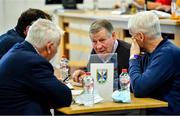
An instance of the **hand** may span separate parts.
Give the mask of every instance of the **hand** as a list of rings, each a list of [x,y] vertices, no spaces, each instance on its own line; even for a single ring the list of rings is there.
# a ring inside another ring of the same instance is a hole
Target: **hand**
[[[85,75],[85,72],[82,70],[78,70],[74,71],[74,73],[72,75],[73,81],[75,82],[82,83],[82,81]]]
[[[132,55],[136,55],[134,54],[139,55],[140,53],[140,48],[135,38],[132,38],[132,42],[130,50],[130,56]]]

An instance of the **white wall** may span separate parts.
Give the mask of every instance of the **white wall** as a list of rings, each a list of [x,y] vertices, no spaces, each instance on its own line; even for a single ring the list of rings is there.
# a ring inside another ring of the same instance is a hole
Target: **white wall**
[[[22,12],[23,12],[29,8],[36,8],[44,10],[47,9],[54,10],[52,9],[62,8],[62,6],[60,5],[45,5],[45,0],[0,0],[0,35],[4,33],[8,30],[12,28],[16,25],[18,18]],[[101,8],[111,8],[115,0],[98,0],[98,6]],[[78,8],[83,9],[92,9],[93,7],[93,0],[84,0],[84,3],[82,4],[78,4]],[[71,52],[72,59],[79,59],[77,60],[87,59],[88,57],[88,53],[86,54],[84,54],[76,52]],[[57,55],[53,60],[53,64],[59,64],[59,54],[57,54]],[[80,45],[82,42],[82,44],[86,43],[88,45],[91,43],[89,39],[85,40],[87,41],[78,41]],[[79,25],[76,27],[87,28],[88,30],[89,26],[85,25]],[[72,34],[73,38],[80,38],[73,35]],[[70,41],[73,42],[75,42],[73,41],[78,39],[76,39]],[[57,20],[54,21],[57,22]],[[83,38],[82,40],[84,40]]]
[[[18,18],[22,12],[29,8],[34,8],[45,9],[49,8],[48,9],[62,8],[62,6],[60,5],[51,5],[45,6],[45,0],[0,0],[0,34],[4,33],[5,32],[11,28],[12,28],[16,25]],[[110,8],[112,6],[115,0],[98,0],[98,6],[101,8],[105,8],[103,7]],[[84,4],[78,4],[78,7],[84,9],[92,9],[93,7],[93,0],[84,0]]]
[[[29,8],[36,8],[41,9],[45,8],[45,4],[44,0],[0,0],[0,34],[4,33],[5,32],[11,28],[12,28],[16,25],[18,18],[22,12],[28,9]],[[57,6],[49,6],[53,8],[54,7],[56,8]]]
[[[0,0],[0,35],[2,30],[3,30],[4,24],[4,7],[3,3],[4,5],[4,0]]]
[[[4,8],[4,13],[3,11],[4,17],[4,27],[2,28],[6,29],[13,28],[15,26],[19,16],[20,16],[21,12],[25,9],[25,4],[24,6],[25,1],[23,0],[3,0],[4,2],[4,6],[3,4]]]

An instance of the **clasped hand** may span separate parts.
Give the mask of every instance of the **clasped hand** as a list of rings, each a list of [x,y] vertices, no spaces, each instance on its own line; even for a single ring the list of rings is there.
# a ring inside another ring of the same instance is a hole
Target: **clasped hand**
[[[74,71],[74,73],[72,74],[72,78],[74,82],[78,83],[73,85],[77,86],[82,86],[83,82],[83,78],[85,77],[85,72],[82,70],[78,70]]]

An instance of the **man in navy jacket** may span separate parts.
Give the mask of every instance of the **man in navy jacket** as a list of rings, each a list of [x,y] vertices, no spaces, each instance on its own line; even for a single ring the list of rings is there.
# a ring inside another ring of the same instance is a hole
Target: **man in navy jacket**
[[[25,38],[30,25],[35,21],[40,18],[52,20],[51,19],[50,15],[38,9],[33,9],[31,8],[22,13],[18,20],[16,27],[13,29],[11,29],[4,34],[0,36],[0,60],[1,58],[14,44],[24,41]]]
[[[0,115],[6,115],[4,114],[13,115],[11,114],[20,115],[41,115],[50,114],[50,108],[56,108],[68,106],[71,104],[72,99],[72,95],[70,90],[65,84],[55,78],[53,68],[49,61],[54,56],[57,51],[58,46],[60,42],[61,33],[59,28],[54,24],[50,21],[45,19],[39,19],[35,22],[34,22],[30,28],[26,38],[24,42],[15,44],[2,58],[0,61]]]
[[[148,110],[147,114],[154,114],[163,115],[161,114],[175,115],[180,114],[180,48],[179,48],[166,39],[163,39],[161,35],[160,24],[159,18],[155,14],[150,11],[146,11],[138,13],[131,18],[128,23],[128,27],[131,34],[133,40],[130,52],[129,70],[131,85],[133,92],[136,97],[150,97],[154,98],[168,102],[168,107],[163,108],[159,108]],[[140,52],[142,50],[146,52],[141,57]]]

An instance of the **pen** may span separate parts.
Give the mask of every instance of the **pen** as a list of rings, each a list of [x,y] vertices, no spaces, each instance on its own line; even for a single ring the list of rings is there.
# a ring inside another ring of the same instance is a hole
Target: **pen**
[[[63,81],[64,82],[69,79],[70,74],[67,76],[66,77]]]

